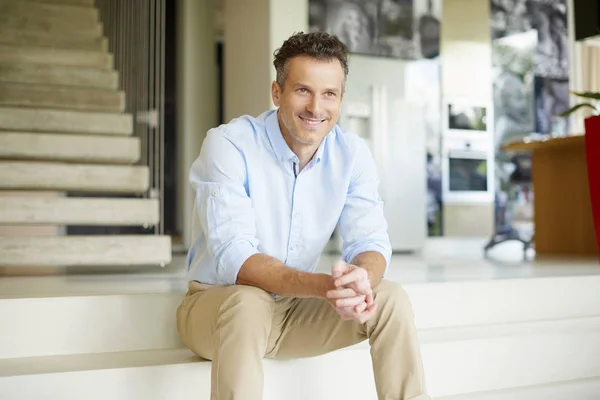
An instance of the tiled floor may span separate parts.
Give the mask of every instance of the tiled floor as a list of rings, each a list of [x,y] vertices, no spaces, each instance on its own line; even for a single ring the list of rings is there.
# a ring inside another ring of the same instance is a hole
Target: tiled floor
[[[529,253],[529,260],[524,260],[522,249],[517,243],[505,243],[492,250],[486,260],[483,255],[484,239],[443,239],[430,239],[423,251],[417,254],[395,254],[387,274],[388,279],[404,283],[416,283],[544,277],[555,276],[600,275],[600,265],[597,259],[576,259],[554,258],[541,260]],[[59,274],[44,276],[0,276],[0,297],[33,297],[111,294],[170,292],[184,292],[186,287],[184,276],[185,272],[185,255],[176,255],[171,264],[165,268],[149,268],[138,270],[132,269],[124,273],[98,273],[102,269],[89,270],[73,269],[67,274]],[[319,272],[328,272],[333,264],[340,256],[333,254],[324,254],[318,268]]]

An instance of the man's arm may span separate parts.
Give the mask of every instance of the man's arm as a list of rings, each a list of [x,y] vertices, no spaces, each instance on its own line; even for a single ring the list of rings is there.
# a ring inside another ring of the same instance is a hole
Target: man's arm
[[[345,262],[363,268],[367,270],[371,286],[375,287],[382,278],[391,259],[391,247],[387,231],[387,223],[384,216],[383,203],[378,194],[379,181],[376,167],[372,155],[363,139],[359,139],[356,156],[354,161],[352,177],[348,191],[345,204],[340,219],[340,230],[343,240],[343,257]]]
[[[268,292],[282,296],[297,297],[314,297],[325,298],[327,291],[334,288],[333,281],[330,275],[319,273],[310,273],[296,270],[287,266],[283,263],[272,257],[262,254],[255,254],[246,260],[238,273],[237,284],[256,286]]]
[[[309,297],[325,297],[327,291],[333,288],[333,280],[329,274],[312,274],[295,270],[274,258],[259,252],[254,213],[251,201],[245,190],[247,175],[246,165],[242,155],[236,146],[218,128],[210,131],[204,141],[200,155],[194,163],[190,172],[190,181],[196,192],[196,204],[201,227],[206,238],[208,253],[215,259],[216,265],[215,273],[222,284],[236,284],[251,285],[282,296]]]

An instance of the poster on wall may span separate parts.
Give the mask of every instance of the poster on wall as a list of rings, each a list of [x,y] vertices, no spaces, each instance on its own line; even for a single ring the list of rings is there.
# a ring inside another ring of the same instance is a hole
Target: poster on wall
[[[537,34],[534,29],[524,33],[516,34],[493,40],[492,46],[494,121],[495,126],[494,133],[494,139],[496,152],[501,152],[501,146],[508,142],[520,139],[534,132],[535,127],[534,116],[534,54],[537,43]]]
[[[440,38],[441,0],[309,0],[309,26],[311,31],[325,31],[335,35],[348,47],[351,53],[382,57],[390,57],[411,60],[438,58],[440,50]]]
[[[535,81],[535,132],[543,134],[552,134],[558,136],[563,136],[569,134],[568,118],[555,116],[569,108],[568,75],[569,58],[568,50],[567,11],[567,0],[491,0],[491,23],[493,40],[504,38],[530,31],[536,31],[537,41],[536,47],[532,50]]]
[[[567,11],[566,0],[491,0],[491,12],[494,112],[496,167],[496,233],[489,244],[509,238],[531,239],[533,231],[533,189],[531,183],[531,156],[527,154],[509,154],[501,150],[503,144],[534,134],[563,136],[568,134],[568,119],[556,115],[569,108],[567,33]]]

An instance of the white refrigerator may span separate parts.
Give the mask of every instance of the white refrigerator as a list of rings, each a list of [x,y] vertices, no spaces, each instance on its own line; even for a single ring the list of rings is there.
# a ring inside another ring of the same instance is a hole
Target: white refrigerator
[[[350,71],[346,84],[346,91],[339,123],[342,128],[355,132],[367,140],[378,168],[380,183],[379,192],[384,204],[384,211],[388,226],[388,230],[393,252],[411,252],[418,251],[424,246],[427,234],[426,209],[427,205],[425,131],[425,115],[423,107],[406,99],[405,92],[405,71],[406,61],[391,59],[353,55],[350,62]],[[332,247],[339,251],[341,247],[341,237],[335,232]]]

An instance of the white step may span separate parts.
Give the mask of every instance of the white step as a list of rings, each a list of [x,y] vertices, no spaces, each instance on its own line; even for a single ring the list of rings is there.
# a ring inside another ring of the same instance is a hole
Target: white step
[[[571,320],[531,324],[527,327],[505,327],[503,333],[495,334],[486,328],[464,328],[462,334],[450,331],[433,333],[429,338],[422,338],[422,350],[429,394],[436,397],[476,392],[484,386],[489,391],[600,376],[600,317],[589,320]],[[185,349],[109,353],[0,360],[0,394],[2,398],[13,399],[37,398],[43,394],[45,399],[174,399],[188,399],[191,392],[197,398],[208,399],[210,388],[210,363],[198,359]],[[362,344],[315,358],[282,361],[264,360],[265,371],[264,400],[285,400],[376,399],[375,388],[368,346]],[[33,319],[21,325],[21,332],[49,325],[44,321]],[[40,309],[37,315],[44,315]]]
[[[508,399],[513,400],[533,400],[537,399],[550,400],[597,400],[600,396],[600,379],[587,379],[585,380],[577,380],[534,386],[486,392],[439,397],[434,400],[504,400]]]
[[[82,9],[85,13],[83,18],[68,12],[61,17],[60,13],[52,12],[40,13],[36,7],[31,11],[25,11],[31,5],[26,1],[16,7],[12,4],[0,1],[0,11],[4,11],[0,15],[0,30],[8,28],[8,29],[31,30],[47,32],[49,34],[57,33],[62,34],[73,33],[71,34],[93,37],[98,37],[102,35],[102,24],[98,22],[96,18],[90,18],[90,11],[95,12],[93,8]]]
[[[133,119],[131,115],[127,114],[123,114],[58,110],[30,109],[18,108],[0,107],[0,130],[13,131],[38,132],[42,132],[106,134],[129,135],[133,133]]]
[[[54,325],[43,332],[30,330],[27,341],[15,335],[12,341],[0,340],[0,358],[63,354],[103,352],[140,349],[140,338],[147,334],[143,327],[149,324],[156,324],[149,342],[142,348],[155,349],[172,347],[178,340],[174,319],[175,312],[183,296],[184,290],[178,290],[183,283],[183,278],[175,293],[148,293],[150,301],[135,295],[109,293],[112,301],[107,301],[107,296],[71,297],[35,300],[27,299],[15,300],[14,307],[26,307],[19,310],[15,317],[28,315],[38,309],[64,323]],[[416,323],[419,330],[442,328],[499,325],[506,323],[518,323],[535,320],[542,321],[600,316],[600,276],[589,277],[574,277],[507,280],[478,282],[451,282],[442,287],[438,284],[410,284],[405,287],[411,299],[416,316]],[[103,311],[105,316],[102,324],[92,331],[88,331],[87,327],[94,323],[94,315],[74,315],[73,310],[89,307]],[[63,341],[69,335],[78,338],[78,347],[69,347],[72,343]],[[7,325],[14,326],[14,333],[18,332],[18,321],[7,320]],[[110,336],[114,330],[120,331],[118,336]],[[108,286],[110,281],[101,282],[104,286]],[[125,316],[122,310],[131,310]],[[483,308],[481,302],[488,299]],[[35,348],[30,343],[37,343]],[[101,287],[94,291],[102,291]]]
[[[32,64],[15,64],[5,63],[0,65],[0,82],[13,83],[40,84],[111,89],[114,90],[118,89],[118,72],[106,70],[65,66]]]
[[[170,236],[152,235],[112,235],[106,236],[97,235],[93,236],[26,237],[0,237],[0,264],[7,267],[42,267],[87,266],[159,265],[168,264],[171,260]],[[98,317],[101,313],[98,309],[98,313],[90,312]],[[117,335],[117,330],[112,333]]]
[[[0,23],[2,23],[0,30],[4,29],[13,30],[25,30],[45,32],[50,35],[58,34],[59,35],[71,34],[84,36],[93,38],[102,36],[103,32],[103,26],[99,22],[83,24],[75,21],[67,21],[50,18],[46,19],[36,16],[7,15],[0,18]]]
[[[94,5],[94,0],[30,0],[33,1],[39,2],[41,3],[52,4],[69,5],[85,7],[90,7]]]
[[[15,161],[0,161],[0,189],[17,190],[47,190],[85,192],[144,193],[149,188],[149,168],[144,166],[91,165],[43,162]]]
[[[518,387],[529,386],[568,380],[600,377],[600,316],[584,318],[534,322],[465,328],[453,328],[429,331],[425,331],[420,334],[424,364],[432,396],[445,396]]]
[[[57,21],[76,26],[82,26],[94,24],[98,22],[98,10],[92,7],[86,7],[74,6],[66,4],[57,4],[26,0],[0,0],[0,14],[4,20],[16,17],[27,17],[30,19],[40,21]]]
[[[113,57],[110,53],[98,51],[61,49],[42,47],[16,46],[0,44],[0,63],[12,62],[13,63],[31,63],[59,65],[85,67],[109,70],[113,68]]]
[[[412,300],[418,326],[423,329],[455,327],[523,322],[535,320],[546,320],[585,317],[600,315],[600,276],[573,276],[518,279],[502,279],[466,282],[443,282],[405,286]]]
[[[50,34],[47,32],[36,30],[25,30],[2,28],[0,31],[0,43],[16,46],[45,47],[78,50],[103,51],[108,51],[108,41],[106,37],[92,36],[82,36],[69,34],[55,33]]]
[[[80,225],[129,226],[144,225],[151,226],[159,223],[159,201],[155,199],[113,198],[73,198],[25,197],[4,197],[0,191],[0,224],[57,225]]]
[[[55,134],[16,132],[10,132],[0,131],[0,159],[20,159],[96,163],[132,164],[140,160],[140,137],[124,137],[89,135]]]
[[[0,106],[9,107],[18,107],[58,109],[107,112],[123,112],[125,109],[125,96],[123,92],[111,90],[107,90],[92,88],[81,88],[49,85],[12,83],[0,83]]]

